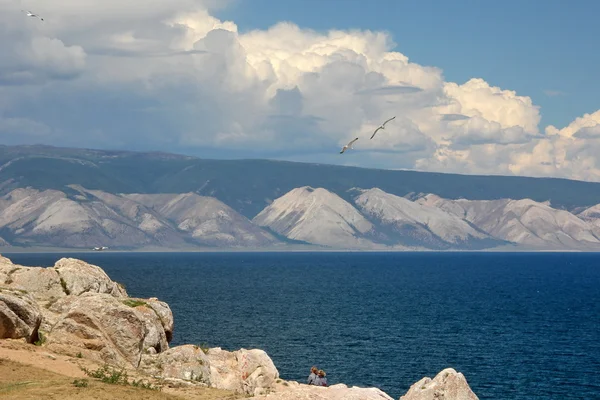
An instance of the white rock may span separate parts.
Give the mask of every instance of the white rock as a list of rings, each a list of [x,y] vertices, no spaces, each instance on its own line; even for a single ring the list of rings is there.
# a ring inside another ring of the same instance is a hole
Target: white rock
[[[478,400],[478,398],[472,391],[463,374],[458,372],[451,368],[447,368],[436,375],[434,379],[426,377],[412,385],[405,395],[399,398],[401,400]]]
[[[235,391],[236,392],[257,395],[262,393],[274,385],[275,380],[279,378],[279,374],[275,366],[269,356],[262,350],[254,349],[250,350],[242,349],[233,352],[225,351],[220,348],[210,348],[207,354],[210,367],[210,386],[215,388]]]

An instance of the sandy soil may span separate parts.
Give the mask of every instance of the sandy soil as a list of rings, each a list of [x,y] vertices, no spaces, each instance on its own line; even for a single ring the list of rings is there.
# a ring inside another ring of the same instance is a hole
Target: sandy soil
[[[203,388],[173,388],[165,387],[160,391],[149,390],[130,386],[106,384],[85,375],[81,369],[83,367],[93,370],[101,366],[88,360],[51,353],[47,351],[42,347],[27,344],[19,340],[0,340],[0,399],[27,399],[86,400],[97,399],[101,400],[130,399],[156,400],[161,399],[220,400],[231,400],[244,398],[245,396],[222,390]],[[73,383],[75,379],[87,379],[88,387],[76,387]],[[131,374],[132,378],[140,378]]]

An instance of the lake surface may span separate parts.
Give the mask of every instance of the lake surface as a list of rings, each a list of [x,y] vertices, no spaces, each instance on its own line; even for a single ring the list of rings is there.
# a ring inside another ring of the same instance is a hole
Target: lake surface
[[[88,253],[72,254],[4,254],[18,264],[49,266],[63,256],[77,257],[102,267],[112,279],[124,283],[130,296],[158,298],[169,303],[175,318],[173,345],[192,343],[233,350],[241,348],[260,348],[270,354],[283,379],[305,381],[312,364],[326,370],[329,383],[378,387],[397,399],[415,382],[426,376],[432,377],[447,366],[462,372],[479,399],[600,399],[600,254],[564,253],[523,254],[491,253]]]

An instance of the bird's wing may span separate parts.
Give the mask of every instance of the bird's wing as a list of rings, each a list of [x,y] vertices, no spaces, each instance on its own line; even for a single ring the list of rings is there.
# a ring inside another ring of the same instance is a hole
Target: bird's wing
[[[354,142],[358,140],[359,139],[358,137],[354,139],[348,143],[348,146],[351,146]]]
[[[390,121],[396,118],[395,117],[395,116],[385,121],[382,125],[382,126],[386,126],[384,125],[386,124]]]
[[[370,139],[372,139],[378,131],[379,130],[383,128],[379,127],[374,131],[374,132]]]

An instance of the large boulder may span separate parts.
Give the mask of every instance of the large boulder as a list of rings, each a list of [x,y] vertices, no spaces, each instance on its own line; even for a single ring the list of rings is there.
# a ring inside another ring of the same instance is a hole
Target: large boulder
[[[168,380],[178,380],[210,386],[210,362],[204,350],[198,346],[194,345],[182,345],[167,350],[159,354],[153,355],[144,355],[139,369],[152,376]]]
[[[0,260],[0,284],[28,291],[36,300],[53,302],[59,298],[69,295],[79,295],[85,293],[106,293],[116,297],[127,297],[127,292],[123,286],[111,280],[105,272],[99,267],[80,260],[69,258],[63,258],[57,261],[53,267],[30,267],[15,265],[3,256]]]
[[[28,291],[35,299],[43,301],[57,299],[66,295],[63,287],[64,283],[61,284],[61,278],[57,271],[53,268],[30,267],[20,266],[13,266],[8,278],[5,282],[12,287],[19,288]]]
[[[123,286],[111,280],[108,276],[100,267],[89,264],[81,260],[70,258],[62,258],[56,262],[54,268],[58,273],[63,283],[65,293],[68,295],[80,295],[84,293],[106,293],[116,297],[127,297],[127,292]]]
[[[129,365],[137,368],[143,354],[147,352],[153,353],[169,349],[162,323],[158,315],[143,300],[124,298],[118,298],[106,293],[85,293],[80,296],[68,296],[59,300],[50,306],[49,311],[59,316],[48,333],[47,345],[50,350],[75,355],[80,351],[88,357],[114,365]]]
[[[250,350],[243,349],[231,352],[216,348],[207,349],[194,345],[184,345],[175,347],[156,355],[148,354],[143,356],[140,369],[153,376],[167,380],[182,381],[192,384],[198,384],[220,389],[229,390],[250,395],[258,395],[264,393],[273,388],[279,374],[271,359],[264,351],[256,349]]]
[[[433,379],[426,377],[412,385],[405,395],[400,398],[400,400],[478,400],[478,398],[471,389],[466,380],[463,374],[458,372],[451,368],[447,368],[440,372]]]
[[[29,344],[39,340],[38,331],[42,318],[39,307],[32,296],[25,291],[17,289],[4,287],[0,287],[0,339],[9,338],[16,339],[25,338]]]
[[[271,359],[263,350],[255,349],[250,350],[242,349],[233,352],[225,351],[220,348],[210,348],[207,353],[210,364],[210,377],[211,387],[254,395],[260,394],[271,388],[279,377],[279,373]]]

